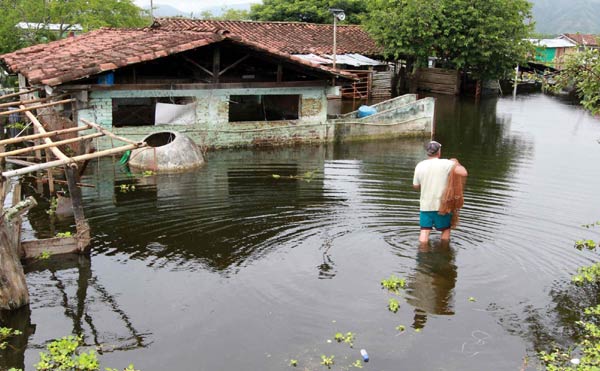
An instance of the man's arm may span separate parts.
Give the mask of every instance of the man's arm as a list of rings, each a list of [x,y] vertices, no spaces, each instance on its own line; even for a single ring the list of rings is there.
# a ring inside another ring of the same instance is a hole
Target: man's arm
[[[468,173],[465,167],[459,164],[457,164],[454,171],[456,175],[463,176],[463,177],[467,177],[468,175]]]
[[[416,190],[420,190],[421,186],[420,184],[413,184],[413,188]]]

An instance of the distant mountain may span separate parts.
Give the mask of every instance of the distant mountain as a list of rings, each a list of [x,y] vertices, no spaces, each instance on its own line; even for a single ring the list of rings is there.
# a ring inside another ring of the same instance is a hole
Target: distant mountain
[[[529,0],[533,5],[533,15],[536,22],[536,32],[546,34],[577,33],[585,33],[600,34],[600,0]]]
[[[154,17],[167,17],[182,16],[189,17],[191,13],[185,12],[184,12],[170,5],[164,4],[155,4],[154,7],[154,11],[153,13]],[[145,7],[145,9],[149,9],[149,7]]]

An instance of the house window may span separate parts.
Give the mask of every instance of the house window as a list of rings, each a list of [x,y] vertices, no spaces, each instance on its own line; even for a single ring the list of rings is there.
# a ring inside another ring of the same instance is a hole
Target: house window
[[[299,118],[300,102],[300,95],[231,95],[229,101],[229,122],[258,121],[296,120]]]
[[[164,124],[175,125],[187,125],[195,123],[195,97],[160,97],[158,98],[116,98],[112,99],[112,121],[114,127],[158,125]]]

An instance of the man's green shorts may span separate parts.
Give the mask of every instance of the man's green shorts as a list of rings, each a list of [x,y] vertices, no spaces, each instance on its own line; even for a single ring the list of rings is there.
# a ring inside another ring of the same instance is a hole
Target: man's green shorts
[[[452,213],[445,214],[441,215],[436,211],[420,211],[420,225],[421,229],[431,229],[435,227],[436,230],[441,231],[451,228]]]

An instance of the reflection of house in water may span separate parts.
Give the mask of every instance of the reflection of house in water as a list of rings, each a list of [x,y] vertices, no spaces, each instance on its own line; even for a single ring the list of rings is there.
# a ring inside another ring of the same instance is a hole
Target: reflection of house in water
[[[449,247],[447,243],[439,243],[439,246],[421,246],[417,254],[415,272],[408,279],[408,296],[407,300],[414,308],[414,318],[413,327],[416,329],[423,328],[427,320],[427,315],[453,315],[453,291],[456,284],[457,272],[457,268],[454,262],[454,253],[453,249]]]
[[[188,266],[202,266],[210,270],[228,272],[268,253],[295,238],[311,225],[320,223],[330,212],[327,206],[339,201],[323,192],[323,158],[326,154],[326,147],[277,149],[275,154],[270,150],[246,150],[222,152],[210,161],[210,166],[184,173],[143,176],[139,173],[129,176],[124,168],[113,172],[112,161],[102,159],[95,168],[91,166],[83,181],[99,185],[93,189],[85,189],[86,211],[92,229],[99,234],[94,241],[94,251],[105,252],[108,247],[147,261],[149,265],[160,266],[173,262]],[[135,190],[120,189],[129,184],[135,184]],[[307,172],[314,172],[314,177],[304,178]]]

